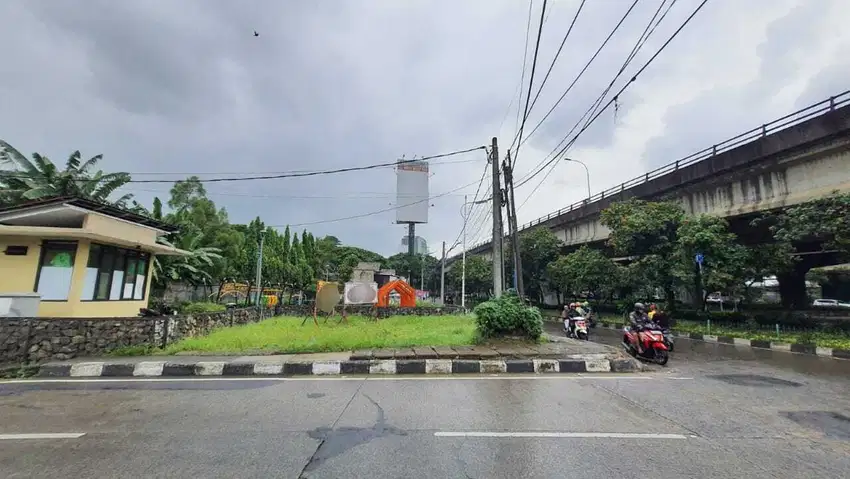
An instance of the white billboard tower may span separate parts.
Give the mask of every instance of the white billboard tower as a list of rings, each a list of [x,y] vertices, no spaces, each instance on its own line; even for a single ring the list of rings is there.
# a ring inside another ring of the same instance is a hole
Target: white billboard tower
[[[396,223],[408,225],[408,253],[413,256],[415,243],[415,223],[428,223],[428,213],[430,205],[429,186],[429,164],[425,161],[399,160],[396,170],[397,176]]]

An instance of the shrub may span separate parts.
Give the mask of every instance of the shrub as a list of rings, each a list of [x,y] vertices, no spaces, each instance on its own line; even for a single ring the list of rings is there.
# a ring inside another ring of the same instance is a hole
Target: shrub
[[[222,312],[226,310],[226,306],[220,304],[209,302],[196,302],[192,303],[188,303],[180,306],[179,312],[183,314],[188,314],[211,313]]]
[[[542,335],[542,317],[538,308],[525,305],[516,294],[506,293],[497,299],[492,299],[482,303],[475,307],[474,312],[479,335],[484,338],[512,335],[524,336],[528,338],[536,340]]]

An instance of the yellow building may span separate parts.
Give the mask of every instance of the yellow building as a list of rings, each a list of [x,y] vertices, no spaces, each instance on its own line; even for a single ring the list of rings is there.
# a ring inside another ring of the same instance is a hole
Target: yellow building
[[[37,317],[72,318],[135,317],[148,303],[154,255],[181,255],[184,251],[156,243],[158,237],[173,231],[172,226],[116,207],[78,198],[55,198],[0,209],[0,294],[37,293],[40,297]]]

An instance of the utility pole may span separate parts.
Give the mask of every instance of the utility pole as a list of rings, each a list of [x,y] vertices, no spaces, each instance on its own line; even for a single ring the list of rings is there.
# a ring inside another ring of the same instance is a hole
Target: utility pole
[[[264,236],[264,231],[261,231],[260,234],[259,249],[257,263],[257,268],[256,281],[257,287],[256,302],[256,306],[259,308],[261,304],[262,282],[262,270],[263,258]]]
[[[493,215],[492,250],[493,258],[493,293],[496,298],[501,297],[503,286],[503,271],[504,265],[502,248],[503,234],[501,211],[502,211],[502,195],[500,183],[499,160],[497,137],[492,138],[491,154],[493,205],[492,211]]]
[[[510,151],[508,151],[506,160],[503,166],[507,200],[507,208],[509,228],[513,253],[514,275],[514,285],[520,297],[524,297],[524,287],[522,275],[522,265],[518,235],[518,224],[516,214],[516,203],[514,193],[513,172],[510,155]]]
[[[441,271],[440,294],[440,304],[445,305],[445,277],[446,255],[446,244],[444,240],[442,243],[442,252]]]

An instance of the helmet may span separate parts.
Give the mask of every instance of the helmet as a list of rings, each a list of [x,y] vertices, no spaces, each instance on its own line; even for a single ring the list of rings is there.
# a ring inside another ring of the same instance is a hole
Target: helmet
[[[653,304],[650,305],[650,310],[655,311],[653,310],[657,310],[657,305],[653,303]]]
[[[574,308],[578,305],[575,303],[570,303],[570,308]]]
[[[634,309],[638,311],[642,311],[645,310],[645,305],[642,303],[639,302],[634,304]]]
[[[589,302],[586,301],[582,303],[582,306],[585,307],[589,307]]]

